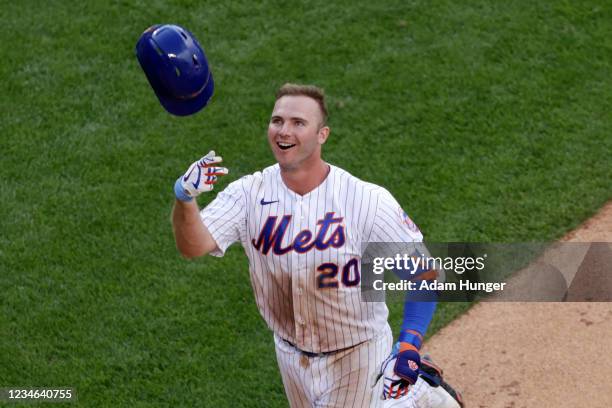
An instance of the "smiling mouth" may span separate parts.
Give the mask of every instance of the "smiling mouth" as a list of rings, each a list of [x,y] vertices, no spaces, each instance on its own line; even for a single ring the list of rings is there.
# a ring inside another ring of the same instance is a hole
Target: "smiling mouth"
[[[276,142],[277,146],[282,150],[287,150],[295,146],[295,144],[286,143],[282,142]]]

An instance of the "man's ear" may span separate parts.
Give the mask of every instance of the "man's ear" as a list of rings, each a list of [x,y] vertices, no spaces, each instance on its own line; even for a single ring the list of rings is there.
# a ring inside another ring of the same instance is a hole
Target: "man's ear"
[[[329,136],[330,132],[330,128],[327,126],[323,126],[320,130],[319,128],[318,137],[318,141],[320,145],[324,144]]]

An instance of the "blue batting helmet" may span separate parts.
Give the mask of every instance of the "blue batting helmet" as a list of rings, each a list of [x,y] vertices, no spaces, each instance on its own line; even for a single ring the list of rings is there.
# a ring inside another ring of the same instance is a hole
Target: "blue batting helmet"
[[[204,51],[194,36],[187,30],[177,25],[153,25],[144,31],[136,45],[136,54],[140,64],[150,84],[163,107],[172,114],[182,116],[193,114],[202,109],[210,100],[214,91],[214,83]]]

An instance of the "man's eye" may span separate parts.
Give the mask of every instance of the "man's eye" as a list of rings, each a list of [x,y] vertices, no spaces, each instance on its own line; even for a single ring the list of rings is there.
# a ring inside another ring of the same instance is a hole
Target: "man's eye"
[[[305,125],[304,122],[300,121],[297,121],[296,124],[298,126],[303,126]]]
[[[281,122],[281,120],[279,119],[272,119],[271,122],[273,124],[280,124]]]

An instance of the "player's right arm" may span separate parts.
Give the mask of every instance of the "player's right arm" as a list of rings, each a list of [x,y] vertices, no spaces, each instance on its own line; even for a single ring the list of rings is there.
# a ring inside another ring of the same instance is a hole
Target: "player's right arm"
[[[203,256],[217,249],[217,245],[212,236],[202,221],[197,203],[194,200],[190,202],[184,202],[177,199],[173,209],[172,216],[173,230],[177,248],[184,257],[190,259]]]
[[[195,199],[200,193],[211,191],[218,176],[228,174],[228,169],[216,166],[223,160],[218,156],[214,156],[216,152],[212,151],[191,165],[185,174],[177,179],[174,188],[176,199],[172,214],[173,229],[177,248],[184,257],[193,258],[205,255],[218,249],[216,242],[202,220],[198,206]]]

